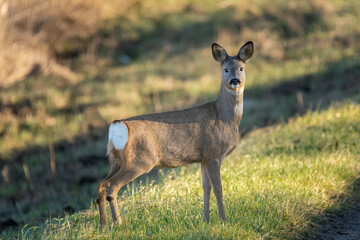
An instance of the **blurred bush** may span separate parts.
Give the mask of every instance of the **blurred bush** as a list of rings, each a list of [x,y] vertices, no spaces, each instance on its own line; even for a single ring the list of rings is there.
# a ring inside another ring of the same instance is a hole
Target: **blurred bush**
[[[295,1],[287,1],[277,0],[273,1],[261,0],[250,2],[202,0],[191,1],[187,0],[172,1],[166,0],[157,1],[151,0],[104,1],[96,0],[0,0],[0,85],[7,85],[23,79],[28,75],[41,73],[57,75],[69,80],[77,80],[77,75],[64,63],[69,59],[73,59],[79,56],[100,53],[111,59],[118,59],[120,63],[125,59],[138,57],[141,53],[161,50],[165,52],[181,52],[192,47],[197,47],[214,40],[228,46],[238,46],[241,42],[251,39],[256,43],[257,55],[265,60],[283,60],[285,56],[285,48],[303,43],[302,39],[313,33],[329,30],[329,41],[322,43],[332,45],[334,41],[347,44],[353,44],[360,30],[356,27],[349,31],[349,23],[355,19],[344,19],[355,16],[343,1],[338,2],[317,0]]]
[[[57,64],[55,57],[68,56],[74,56],[86,50],[89,43],[89,39],[97,30],[100,20],[100,12],[89,0],[66,0],[62,1],[48,0],[1,0],[0,5],[1,10],[0,33],[0,85],[7,85],[23,79],[27,74],[52,73],[71,79],[76,76],[70,70]]]

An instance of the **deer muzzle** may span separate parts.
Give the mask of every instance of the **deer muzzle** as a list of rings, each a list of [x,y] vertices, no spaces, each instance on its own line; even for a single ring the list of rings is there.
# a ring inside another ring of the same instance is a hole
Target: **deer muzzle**
[[[235,89],[239,87],[241,83],[239,79],[238,78],[234,78],[232,79],[231,79],[229,83],[232,88]]]

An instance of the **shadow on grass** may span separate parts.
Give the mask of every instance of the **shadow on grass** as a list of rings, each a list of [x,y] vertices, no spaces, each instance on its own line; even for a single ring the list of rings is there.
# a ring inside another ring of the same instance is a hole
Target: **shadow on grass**
[[[13,156],[8,159],[1,159],[0,164],[3,174],[9,172],[8,184],[3,181],[1,193],[2,199],[0,217],[3,223],[8,222],[22,225],[26,223],[30,224],[45,218],[49,217],[48,212],[51,211],[53,216],[61,215],[65,212],[89,208],[89,199],[96,199],[96,185],[106,175],[108,167],[105,154],[107,137],[107,127],[94,128],[91,134],[77,136],[71,141],[58,141],[54,146],[55,151],[58,177],[54,179],[51,174],[49,160],[49,146],[36,147],[18,151],[15,150]],[[272,113],[272,108],[258,110],[256,106],[248,114],[257,120],[245,126],[248,130],[276,123],[282,116],[285,121],[291,117],[303,113],[309,109],[313,110],[321,104],[320,108],[326,109],[331,102],[340,101],[360,93],[360,63],[346,62],[331,63],[324,72],[287,80],[280,84],[266,88],[251,88],[246,90],[246,98],[256,99],[261,104],[267,102],[269,98],[280,104],[286,113],[286,115],[277,114],[267,121]],[[33,164],[34,170],[29,181],[24,173],[24,163]],[[146,178],[157,182],[160,178],[156,169],[149,175],[142,178],[144,183]],[[294,95],[299,92],[303,95],[303,103],[300,107],[298,100]],[[201,103],[210,97],[205,95],[203,99],[198,99],[196,103]],[[358,194],[359,188],[354,186],[352,194]],[[342,212],[341,208],[336,212]]]
[[[359,60],[349,59],[344,59],[337,62],[330,62],[323,72],[301,76],[296,78],[283,80],[275,86],[271,86],[247,88],[245,91],[244,104],[244,115],[239,129],[244,136],[254,128],[265,127],[281,121],[286,121],[293,116],[302,115],[309,111],[325,109],[333,102],[341,101],[346,98],[350,98],[354,96],[359,96],[360,92],[360,64]]]

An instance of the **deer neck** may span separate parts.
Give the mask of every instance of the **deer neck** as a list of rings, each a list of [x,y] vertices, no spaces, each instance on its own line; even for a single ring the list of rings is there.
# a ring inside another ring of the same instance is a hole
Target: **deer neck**
[[[224,85],[221,85],[219,96],[217,100],[216,101],[216,106],[218,113],[218,115],[219,119],[231,125],[238,127],[240,123],[242,117],[243,111],[243,95],[244,87],[241,88],[237,91],[232,91],[225,88]]]

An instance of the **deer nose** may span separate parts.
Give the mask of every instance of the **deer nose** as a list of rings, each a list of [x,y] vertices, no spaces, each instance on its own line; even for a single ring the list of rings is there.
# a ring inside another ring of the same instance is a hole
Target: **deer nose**
[[[240,81],[238,78],[235,78],[231,79],[229,84],[231,85],[235,84],[233,85],[240,85],[241,82]]]

